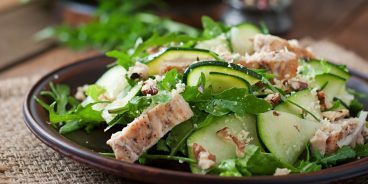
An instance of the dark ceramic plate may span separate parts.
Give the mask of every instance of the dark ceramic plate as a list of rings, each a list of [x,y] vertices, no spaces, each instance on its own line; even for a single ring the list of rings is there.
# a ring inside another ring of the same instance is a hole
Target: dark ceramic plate
[[[269,176],[239,177],[223,177],[207,175],[197,175],[187,172],[187,167],[178,167],[177,162],[152,163],[152,166],[147,166],[136,164],[132,164],[119,161],[99,155],[98,152],[112,151],[105,143],[113,131],[107,133],[103,133],[103,128],[95,130],[88,135],[84,131],[80,131],[64,136],[60,135],[57,130],[52,127],[47,123],[48,119],[48,115],[46,111],[39,106],[33,99],[33,95],[38,95],[41,90],[48,88],[48,83],[51,82],[68,84],[73,89],[84,84],[93,83],[97,80],[106,69],[106,65],[112,61],[104,56],[99,56],[69,65],[50,73],[37,82],[31,90],[28,95],[23,108],[25,121],[30,130],[44,143],[60,153],[77,161],[84,163],[108,173],[112,173],[119,176],[132,180],[142,181],[152,183],[255,183],[322,183],[356,181],[357,179],[364,180],[368,175],[368,158],[361,159],[350,163],[312,173],[304,174],[295,174],[287,176],[281,176],[277,177]],[[349,82],[350,87],[368,95],[368,78],[361,74],[354,74],[354,76]],[[362,100],[367,110],[368,99]]]

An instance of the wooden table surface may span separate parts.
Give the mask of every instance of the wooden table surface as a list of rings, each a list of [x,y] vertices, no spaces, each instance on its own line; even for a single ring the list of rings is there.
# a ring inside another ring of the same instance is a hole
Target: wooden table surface
[[[299,0],[294,0],[292,7],[292,15],[294,22],[292,29],[284,36],[287,38],[300,38],[309,36],[315,39],[327,39],[339,44],[347,49],[355,52],[366,60],[368,60],[368,1],[362,0],[312,0],[305,1]],[[21,63],[8,68],[0,72],[0,79],[46,73],[59,67],[76,61],[85,58],[90,57],[99,53],[95,51],[83,51],[75,52],[61,46],[56,46],[49,50],[33,56],[29,58],[23,59]]]

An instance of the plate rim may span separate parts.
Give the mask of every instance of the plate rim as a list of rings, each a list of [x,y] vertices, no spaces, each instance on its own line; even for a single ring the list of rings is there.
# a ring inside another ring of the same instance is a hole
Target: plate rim
[[[132,163],[123,162],[110,158],[101,155],[77,144],[69,140],[58,133],[52,132],[50,128],[45,129],[47,122],[37,122],[34,118],[31,112],[31,102],[36,91],[45,81],[48,81],[60,72],[67,71],[72,68],[92,62],[92,63],[103,59],[107,60],[107,56],[101,55],[81,60],[71,64],[66,65],[50,72],[41,77],[32,87],[26,95],[26,99],[23,105],[23,119],[29,130],[40,140],[49,147],[61,154],[74,160],[101,170],[130,180],[143,181],[148,182],[147,179],[159,179],[156,181],[148,181],[149,182],[160,182],[169,183],[169,181],[174,181],[186,183],[191,181],[217,183],[239,183],[248,182],[271,183],[299,183],[326,182],[330,182],[358,177],[363,175],[368,174],[368,157],[334,167],[311,173],[295,174],[284,176],[262,176],[240,177],[224,177],[212,175],[204,175],[194,174],[187,172],[164,169]],[[368,78],[356,75],[352,71],[352,75],[368,82]],[[143,174],[146,177],[138,177]]]

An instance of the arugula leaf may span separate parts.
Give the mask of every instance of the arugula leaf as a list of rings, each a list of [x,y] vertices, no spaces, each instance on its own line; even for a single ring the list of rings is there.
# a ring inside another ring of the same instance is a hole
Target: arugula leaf
[[[358,113],[364,109],[364,105],[361,103],[356,99],[356,98],[352,100],[349,106],[350,115],[352,116],[356,116]]]
[[[220,172],[219,175],[222,176],[243,176],[238,169],[236,165],[236,159],[230,159],[228,160],[222,161],[217,167],[217,168]],[[245,176],[251,176],[251,173],[248,171]]]
[[[239,88],[234,88],[228,89],[218,94],[214,94],[211,89],[206,89],[203,94],[197,89],[193,87],[187,87],[183,94],[184,98],[199,108],[199,109],[204,111],[215,116],[222,116],[227,114],[233,112],[237,114],[242,115],[246,113],[256,114],[264,112],[272,108],[270,104],[264,100],[257,97],[253,95],[247,95],[247,89]]]
[[[123,67],[127,70],[129,69],[129,67],[133,66],[134,63],[130,56],[124,52],[116,50],[112,50],[114,51],[110,51],[106,53],[106,56],[111,57],[116,59],[117,64]]]
[[[261,175],[272,175],[278,167],[279,168],[287,168],[291,170],[296,170],[293,166],[283,162],[279,160],[270,153],[266,153],[261,151],[259,147],[254,145],[247,145],[245,151],[245,155],[244,157],[237,160],[237,164],[238,168],[243,168],[252,173],[252,174]]]
[[[302,160],[299,164],[299,166],[297,168],[298,172],[302,173],[306,173],[318,171],[322,169],[322,166],[319,164],[315,162],[311,162]]]
[[[63,135],[64,135],[69,133],[80,129],[84,127],[83,126],[79,121],[70,121],[66,122],[59,130],[59,133]]]
[[[57,123],[71,121],[90,122],[101,122],[105,120],[101,117],[101,113],[102,112],[93,110],[92,106],[96,104],[96,103],[91,103],[84,107],[81,105],[78,106],[75,111],[69,113],[63,114],[59,114],[55,112],[55,108],[56,102],[55,102],[50,105],[49,115],[49,119],[51,123]],[[101,103],[102,102],[97,102],[97,103]]]
[[[96,101],[99,101],[99,97],[106,91],[106,89],[96,84],[95,84],[88,86],[88,88],[86,90],[86,94]]]
[[[171,99],[171,92],[166,91],[162,90],[161,92],[160,90],[157,94],[150,97],[152,101],[152,104],[160,104],[169,102]]]
[[[270,153],[266,153],[261,151],[259,147],[254,145],[246,145],[244,157],[240,158],[224,160],[213,170],[219,172],[220,176],[241,176],[264,175],[270,175],[274,174],[275,170],[278,168],[287,168],[295,172],[297,169],[291,165],[282,162],[275,157]]]
[[[166,152],[170,152],[170,149],[166,143],[167,142],[163,139],[161,139],[157,142],[156,146],[156,150]]]
[[[330,155],[323,157],[321,155],[318,151],[315,151],[314,155],[317,160],[317,163],[319,163],[326,167],[330,167],[335,165],[339,163],[345,162],[352,159],[356,157],[357,155],[354,149],[348,146],[343,146],[334,153]]]
[[[182,43],[192,42],[197,40],[199,39],[188,35],[187,35],[179,33],[169,33],[162,35],[160,35],[156,32],[154,32],[151,37],[147,39],[147,40],[140,44],[136,47],[133,54],[132,53],[132,57],[145,56],[144,54],[143,54],[145,50],[151,47],[158,47],[166,45],[172,43],[179,43],[184,42]]]
[[[181,74],[178,73],[176,69],[173,69],[168,72],[163,76],[161,81],[159,81],[157,85],[160,90],[163,90],[170,91],[176,88],[176,85],[179,83],[181,83],[182,78]]]
[[[368,155],[368,144],[359,144],[355,146],[356,156],[358,157],[367,157]]]
[[[42,31],[41,33],[47,33],[40,37],[46,38],[51,37],[56,37],[61,42],[74,49],[89,48],[96,48],[102,50],[120,49],[126,51],[133,48],[138,38],[147,39],[155,32],[157,32],[161,35],[172,32],[177,33],[185,33],[193,37],[197,36],[198,32],[195,28],[163,18],[154,15],[149,13],[144,13],[145,8],[149,5],[156,6],[162,3],[157,3],[157,0],[153,2],[148,0],[126,0],[122,1],[112,0],[101,0],[97,9],[95,17],[93,20],[85,24],[80,25],[76,27],[64,25]]]
[[[223,25],[215,21],[209,17],[207,16],[203,16],[202,19],[202,25],[204,30],[203,31],[203,37],[207,39],[210,39],[215,37],[225,32],[224,29],[225,29]]]
[[[60,114],[63,114],[67,112],[67,107],[69,100],[70,92],[70,88],[66,85],[62,84],[58,84],[54,85],[53,83],[49,83],[49,88],[50,86],[51,91],[41,91],[40,94],[42,96],[48,96],[52,98],[56,103],[56,112]]]

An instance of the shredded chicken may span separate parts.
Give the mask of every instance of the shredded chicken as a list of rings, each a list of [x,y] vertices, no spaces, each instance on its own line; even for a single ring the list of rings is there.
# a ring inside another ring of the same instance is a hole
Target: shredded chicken
[[[342,119],[349,116],[349,110],[345,109],[340,109],[342,110],[332,111],[328,111],[322,112],[322,116],[325,118],[326,118],[332,122]]]
[[[257,34],[259,35],[254,36],[253,41],[253,47],[255,52],[267,52],[274,51],[276,52],[281,51],[286,49],[287,50],[294,53],[297,57],[298,58],[315,58],[315,57],[311,52],[306,49],[302,48],[297,41],[298,40],[290,40],[288,41],[279,37],[271,35]]]
[[[323,126],[317,130],[315,134],[310,140],[312,150],[318,150],[322,155],[334,153],[338,148],[347,145],[354,147],[357,144],[364,144],[364,139],[362,134],[363,130],[363,123],[365,126],[365,122],[360,121],[360,119],[356,118],[350,118],[348,119],[343,119],[330,123],[332,122],[325,121]]]
[[[252,39],[253,48],[254,52],[252,55],[248,55],[235,61],[237,63],[246,67],[256,69],[262,68],[269,70],[273,74],[279,79],[288,79],[292,78],[296,76],[300,58],[314,58],[314,55],[306,49],[300,47],[298,43],[294,40],[288,41],[276,36],[259,34]]]
[[[198,165],[202,170],[206,170],[210,168],[216,164],[216,156],[210,153],[203,148],[204,147],[196,143],[194,143],[192,147],[192,148],[194,155],[198,162]]]

